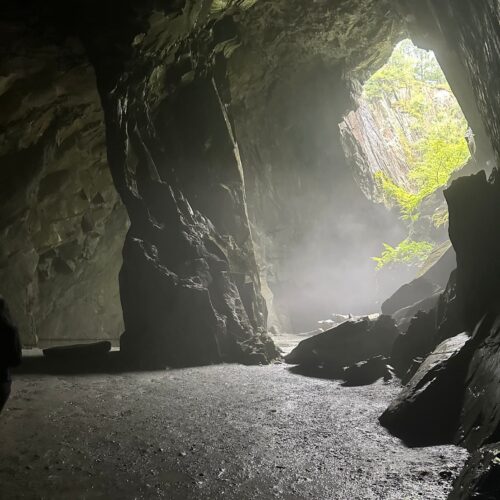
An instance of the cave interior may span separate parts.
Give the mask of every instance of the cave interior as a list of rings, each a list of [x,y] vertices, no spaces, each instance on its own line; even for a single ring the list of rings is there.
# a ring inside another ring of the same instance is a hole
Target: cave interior
[[[176,0],[43,2],[6,0],[0,7],[0,291],[17,326],[24,349],[24,362],[13,372],[12,395],[0,417],[0,498],[401,498],[500,499],[500,201],[498,163],[500,151],[500,8],[495,0]],[[421,218],[413,217],[410,231],[434,241],[421,266],[378,271],[372,261],[386,242],[394,246],[408,237],[408,227],[395,206],[381,203],[379,176],[407,183],[408,167],[393,147],[403,114],[385,110],[396,124],[382,124],[364,98],[364,86],[386,63],[403,39],[434,54],[467,125],[467,162],[423,201]],[[446,218],[438,227],[429,223],[438,212]],[[366,466],[367,452],[379,466]],[[307,456],[320,465],[307,469]],[[354,413],[363,416],[353,429]]]

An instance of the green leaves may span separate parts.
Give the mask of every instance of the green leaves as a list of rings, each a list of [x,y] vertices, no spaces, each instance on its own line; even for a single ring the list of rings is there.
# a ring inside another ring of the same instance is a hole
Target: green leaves
[[[379,171],[374,175],[385,204],[398,207],[402,219],[408,222],[410,235],[413,223],[420,219],[422,202],[447,184],[452,174],[463,167],[469,159],[470,155],[465,136],[468,124],[433,53],[417,49],[410,40],[405,40],[397,46],[387,64],[372,76],[365,84],[364,97],[371,106],[388,105],[399,119],[401,125],[395,132],[409,171],[405,184],[399,184],[385,172]],[[415,241],[409,237],[395,247],[385,244],[382,256],[374,258],[379,270],[390,263],[417,263],[425,260],[434,245],[428,241]],[[439,210],[432,218],[432,224],[437,228],[447,223],[447,214]]]
[[[384,243],[384,250],[380,257],[375,257],[371,258],[377,263],[377,270],[395,264],[418,265],[425,262],[435,247],[433,243],[426,241],[414,241],[409,238],[407,238],[394,247],[388,244]]]

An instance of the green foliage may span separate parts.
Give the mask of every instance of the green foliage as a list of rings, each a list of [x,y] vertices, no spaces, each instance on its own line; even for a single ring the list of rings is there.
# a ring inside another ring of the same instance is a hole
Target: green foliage
[[[465,118],[447,83],[444,75],[433,53],[417,49],[410,40],[405,40],[397,46],[387,64],[368,80],[364,88],[364,96],[371,104],[383,100],[408,118],[410,130],[403,129],[399,131],[399,141],[409,169],[410,188],[398,185],[386,175],[380,172],[376,176],[376,180],[387,203],[398,205],[403,219],[413,221],[419,218],[418,210],[423,200],[447,184],[453,172],[463,167],[469,158],[469,151],[465,136],[468,126]]]
[[[379,110],[388,105],[400,116],[401,126],[397,133],[397,138],[409,170],[405,185],[399,184],[382,171],[376,172],[375,179],[386,204],[399,207],[402,219],[408,221],[410,234],[412,224],[419,219],[422,202],[428,197],[447,184],[452,174],[464,166],[469,158],[469,151],[465,136],[468,126],[464,116],[433,53],[417,49],[410,40],[405,40],[397,46],[387,64],[372,76],[364,85],[364,97],[368,104]],[[432,244],[426,241],[414,241],[409,237],[394,248],[385,244],[383,254],[375,259],[378,270],[392,262],[417,263],[425,259],[432,249]],[[432,222],[436,228],[447,223],[447,214],[435,213]]]
[[[449,214],[447,209],[445,208],[446,209],[439,210],[434,213],[432,217],[432,222],[435,228],[439,228],[446,225],[448,223],[449,219]]]
[[[384,243],[384,250],[380,257],[373,257],[373,259],[377,264],[377,269],[379,270],[387,266],[396,264],[415,265],[421,264],[426,261],[431,253],[434,249],[435,245],[427,241],[413,241],[409,237],[394,247],[388,244]]]
[[[423,198],[416,194],[410,192],[404,188],[399,186],[385,173],[379,170],[375,175],[375,178],[387,203],[389,204],[393,202],[397,204],[400,210],[402,218],[405,220],[416,220],[418,216],[417,210]]]

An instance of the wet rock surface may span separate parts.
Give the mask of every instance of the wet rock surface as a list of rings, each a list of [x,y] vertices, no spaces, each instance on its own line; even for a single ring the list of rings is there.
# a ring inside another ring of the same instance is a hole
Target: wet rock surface
[[[474,450],[486,444],[497,441],[500,436],[500,399],[499,395],[500,377],[500,318],[498,318],[483,321],[476,334],[484,339],[474,353],[468,369],[464,401],[460,417],[460,425],[455,440],[469,449]]]
[[[495,443],[481,448],[472,454],[460,475],[454,482],[454,487],[447,500],[466,500],[470,499],[493,500],[500,498],[500,443]]]
[[[500,176],[496,170],[488,180],[484,171],[477,174],[455,180],[445,192],[449,208],[450,218],[449,235],[457,254],[456,293],[457,304],[466,327],[471,332],[483,315],[496,307],[500,292],[500,284],[497,278],[500,274],[500,264],[497,257],[500,251],[500,234],[497,223],[500,217],[500,205],[498,201],[500,193]]]
[[[468,335],[464,333],[443,342],[425,359],[407,385],[380,417],[380,423],[411,446],[424,446],[432,444],[451,442],[458,426],[468,364],[473,352],[471,340]]]
[[[355,364],[344,369],[342,377],[345,382],[344,386],[355,386],[368,385],[373,383],[380,379],[387,381],[391,380],[393,376],[392,368],[388,364],[390,361],[382,356],[378,356]]]
[[[138,498],[200,499],[311,498],[394,500],[405,498],[445,499],[452,481],[466,458],[466,451],[452,446],[409,450],[377,424],[377,416],[398,391],[398,386],[381,384],[354,388],[341,387],[338,383],[293,375],[282,365],[247,367],[232,365],[177,370],[106,375],[100,372],[77,375],[48,375],[31,370],[29,360],[24,363],[25,374],[16,375],[12,398],[0,419],[0,497],[34,499],[42,494],[52,499],[83,498],[129,499]]]
[[[398,328],[402,333],[406,333],[412,321],[419,312],[428,313],[437,307],[441,297],[441,293],[437,293],[416,303],[399,310],[395,312],[392,316],[395,321]]]
[[[419,311],[411,321],[410,325],[406,333],[400,334],[395,340],[391,354],[391,364],[395,369],[398,376],[402,377],[409,369],[413,359],[426,357],[435,347],[436,325],[436,311],[432,310],[428,312]]]

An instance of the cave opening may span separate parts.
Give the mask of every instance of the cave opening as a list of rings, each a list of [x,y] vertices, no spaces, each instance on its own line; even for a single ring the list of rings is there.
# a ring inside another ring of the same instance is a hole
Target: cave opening
[[[311,221],[302,222],[299,215],[265,230],[259,230],[269,217],[269,212],[259,214],[265,221],[255,221],[257,246],[267,246],[267,254],[262,258],[264,271],[261,275],[268,292],[266,297],[270,311],[270,328],[279,343],[284,341],[280,333],[308,335],[330,328],[351,317],[378,313],[384,301],[403,285],[421,276],[442,258],[448,262],[441,275],[433,279],[436,289],[443,289],[455,262],[448,234],[448,211],[443,192],[447,184],[462,173],[476,170],[474,135],[435,55],[431,50],[420,49],[408,38],[396,43],[386,62],[360,84],[353,77],[349,97],[339,84],[332,85],[336,97],[330,105],[317,79],[326,77],[314,73],[316,81],[305,79],[303,86],[310,85],[313,93],[322,97],[322,108],[314,106],[303,89],[301,97],[306,107],[318,113],[312,119],[302,107],[298,114],[305,126],[291,120],[286,126],[295,130],[295,140],[309,139],[312,152],[300,150],[303,169],[308,169],[313,162],[328,163],[334,174],[315,171],[320,184],[328,183],[330,197],[326,203],[321,197],[324,188],[317,185],[311,188],[312,180],[301,181],[302,172],[293,172],[300,178],[289,209],[311,214]],[[337,133],[322,117],[325,108],[338,116],[339,110],[347,107],[350,100],[355,103],[340,117],[340,144],[336,139]],[[292,181],[277,175],[273,182],[281,186]],[[320,138],[326,131],[333,134],[328,144]],[[314,202],[316,211],[308,212],[303,206]],[[285,147],[289,146],[279,131],[278,141]],[[293,104],[300,108],[302,103],[296,98]],[[274,256],[277,247],[282,252],[279,257]],[[328,153],[317,152],[323,146]],[[314,189],[315,199],[307,190]]]
[[[437,255],[451,246],[447,232],[448,212],[443,193],[444,187],[464,169],[471,168],[471,153],[475,151],[474,135],[435,55],[431,50],[420,49],[408,38],[396,45],[387,63],[366,80],[356,109],[344,120],[343,127],[353,136],[348,139],[357,142],[359,156],[351,155],[349,140],[344,142],[346,154],[351,156],[358,171],[369,177],[369,182],[357,175],[363,190],[373,201],[395,209],[407,228],[406,238],[395,246],[385,243],[383,253],[373,259],[381,271],[409,268],[418,274],[435,251]]]

